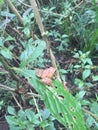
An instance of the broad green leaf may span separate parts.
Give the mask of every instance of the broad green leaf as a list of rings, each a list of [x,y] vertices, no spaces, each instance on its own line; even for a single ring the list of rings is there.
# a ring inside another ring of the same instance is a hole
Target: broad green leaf
[[[0,0],[0,5],[3,1],[4,0]]]
[[[7,108],[9,114],[14,115],[16,114],[15,110],[12,106],[8,106],[8,110]]]
[[[2,6],[2,5],[4,1],[5,0],[0,0],[0,6]]]
[[[12,54],[9,49],[5,48],[1,50],[0,49],[0,54],[2,54],[5,58],[12,59]]]
[[[31,37],[30,36],[30,31],[29,27],[25,27],[23,31],[27,38]]]
[[[24,26],[28,25],[30,22],[29,16],[28,18],[26,15],[23,15],[24,23],[23,21]],[[24,33],[25,28],[23,31]]]
[[[87,91],[81,90],[80,92],[76,94],[76,98],[79,100],[82,100],[86,92]]]
[[[97,127],[97,129],[96,130],[98,129],[98,124],[94,118],[90,116],[88,116],[86,123],[89,128],[95,124]]]
[[[94,102],[91,106],[91,110],[94,114],[98,115],[98,103],[96,102]]]
[[[29,77],[36,78],[36,74],[35,76],[36,72],[35,70],[31,70],[25,69],[14,68],[16,72],[20,74],[25,76],[27,78],[31,78]]]
[[[98,76],[92,76],[93,81],[98,81]]]
[[[78,69],[78,68],[82,67],[79,65],[75,65],[74,68]]]
[[[82,76],[83,80],[84,80],[90,76],[91,72],[91,70],[90,69],[86,69],[85,71],[84,69]]]
[[[49,124],[47,120],[43,121],[42,121],[40,125],[42,128],[46,128],[45,130],[47,130],[48,125],[49,127]]]
[[[74,130],[86,130],[84,120],[83,114],[82,112],[80,103],[76,100],[75,99],[69,92],[65,90],[62,84],[55,83],[56,88],[51,89],[49,88],[44,91],[44,90],[46,86],[40,83],[39,83],[38,87],[36,87],[33,81],[35,81],[31,79],[28,81],[32,84],[34,84],[34,87],[36,90],[42,97],[46,105],[51,112],[58,120],[59,121],[69,129]],[[37,81],[36,81],[37,83],[39,82]]]
[[[31,62],[35,63],[33,62],[43,54],[43,50],[45,49],[46,45],[44,41],[40,40],[36,40],[33,45],[33,42],[28,44],[27,45],[25,51],[23,52],[22,53],[20,57],[21,61],[21,67],[24,67]]]
[[[6,119],[9,124],[10,125],[14,127],[17,123],[15,122],[16,120],[14,116],[5,116]]]
[[[25,113],[29,121],[33,121],[31,120],[33,119],[35,115],[34,112],[29,109],[27,109],[26,108]]]
[[[57,120],[63,124],[68,130],[70,129],[71,130],[86,130],[84,119],[84,118],[81,107],[80,103],[66,90],[64,88],[63,84],[62,84],[58,81],[56,81],[54,82],[52,87],[48,87],[40,82],[37,78],[33,79],[35,78],[28,78],[29,83],[32,84],[32,85],[37,92],[41,95],[47,107]],[[31,76],[32,75],[28,76],[31,77]]]
[[[17,114],[18,114],[19,119],[24,120],[26,119],[26,116],[24,111],[23,110],[19,110]]]
[[[84,82],[81,80],[76,78],[75,81],[75,83],[80,89],[83,88]]]
[[[41,113],[43,120],[46,120],[50,115],[50,111],[47,109],[43,109],[45,110],[41,111]]]

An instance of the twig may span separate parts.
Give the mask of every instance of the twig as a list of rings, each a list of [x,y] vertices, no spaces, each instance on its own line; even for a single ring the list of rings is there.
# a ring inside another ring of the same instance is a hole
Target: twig
[[[23,110],[22,106],[21,106],[13,93],[12,94],[12,95],[17,104],[21,110]]]
[[[59,72],[57,67],[56,62],[55,56],[54,56],[52,51],[50,47],[50,55],[52,62],[53,67],[56,68],[56,74],[57,78],[61,83],[61,80]]]
[[[79,8],[79,6],[85,1],[83,0],[80,2],[80,3],[75,6],[72,10],[73,10],[77,8]]]
[[[15,89],[5,85],[1,84],[0,83],[0,88],[6,90],[13,91],[15,91]],[[3,88],[1,88],[1,87],[2,87]]]
[[[60,14],[56,13],[47,11],[40,9],[42,10],[38,10],[44,13],[50,14],[55,16],[60,17],[66,18],[70,15],[65,15],[67,16]],[[18,0],[19,2],[25,6],[29,7],[30,9],[32,6],[27,4],[20,0]]]
[[[0,84],[0,89],[7,90],[5,91],[10,91],[17,92],[17,90],[6,85]],[[32,92],[28,92],[25,94],[36,97],[41,98],[41,96]]]
[[[32,95],[36,108],[38,114],[40,112],[36,101],[35,97]],[[39,117],[41,122],[42,122],[42,117],[41,116]],[[31,94],[32,92],[32,90],[30,88]],[[44,130],[44,129],[43,128],[43,130]]]
[[[11,67],[2,55],[0,55],[0,61],[3,65],[5,68],[15,80],[19,82],[20,81],[22,80],[15,74],[14,70],[11,69]]]
[[[23,19],[21,15],[20,15],[18,11],[10,0],[6,0],[7,3],[9,7],[16,15],[21,23],[22,25],[23,23]]]
[[[40,30],[41,34],[43,38],[46,43],[47,49],[48,54],[49,53],[50,47],[50,43],[47,38],[47,34],[42,23],[41,17],[39,12],[37,4],[35,0],[29,0],[32,6],[34,13],[36,21]]]
[[[41,98],[41,96],[32,92],[28,92],[27,94],[31,96],[32,96],[36,97]]]
[[[0,73],[8,74],[8,71],[4,70],[6,69],[0,68]]]

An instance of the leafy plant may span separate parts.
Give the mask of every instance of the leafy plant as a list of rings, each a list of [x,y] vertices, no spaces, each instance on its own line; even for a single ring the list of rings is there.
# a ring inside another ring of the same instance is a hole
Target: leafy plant
[[[0,21],[0,84],[0,115],[4,117],[4,114],[11,130],[37,129],[54,130],[66,129],[69,130],[98,130],[98,113],[97,109],[98,105],[98,93],[97,89],[98,73],[97,74],[98,68],[97,63],[98,39],[97,37],[98,33],[97,29],[98,27],[98,8],[97,6],[98,0],[89,1],[69,0],[46,0],[42,1],[42,0],[37,1],[38,6],[38,10],[41,18],[40,17],[37,21],[36,17],[37,11],[32,10],[32,3],[30,7],[30,2],[25,0],[21,1],[9,0],[12,4],[10,6],[8,1],[5,2],[2,0],[0,2],[0,12],[1,16]],[[45,74],[48,67],[49,69],[51,65],[56,71],[52,77],[50,71],[47,72],[49,76],[44,77],[42,75],[38,77],[36,70],[42,70]],[[52,55],[46,52],[46,45],[48,41],[51,49]],[[49,80],[49,84],[42,84],[42,82],[45,78]],[[57,80],[58,77],[62,79],[62,83]],[[67,91],[63,83],[63,82],[67,84]],[[29,102],[34,98],[34,103]],[[21,109],[16,107],[20,105]],[[36,0],[31,1],[36,3]],[[57,128],[55,122],[57,122]],[[40,26],[43,25],[43,28]]]
[[[33,64],[36,59],[37,61],[37,58],[41,57],[42,54],[43,56],[43,50],[44,50],[46,45],[44,41],[42,40],[31,41],[33,40],[31,38],[26,45],[25,48],[25,49],[22,53],[20,57],[21,63],[21,67],[24,67],[28,64],[33,62]]]
[[[50,113],[48,109],[42,110],[38,114],[34,113],[34,111],[29,109],[23,110],[19,110],[17,113],[14,107],[10,106],[8,106],[8,113],[5,117],[10,127],[10,130],[17,130],[15,129],[19,130],[23,130],[26,129],[31,130],[35,130],[35,128],[39,127],[39,129],[42,128],[51,129],[55,130],[55,128],[53,122],[51,121],[55,120],[49,117],[51,117]],[[40,119],[40,116],[42,116],[42,121],[38,120]]]
[[[8,106],[8,114],[9,114],[11,115],[7,115],[6,118],[7,122],[9,123],[10,129],[11,130],[18,129],[16,130],[21,130],[25,129],[32,130],[30,129],[34,130],[34,128],[38,126],[40,123],[39,118],[39,114],[35,114],[34,112],[29,109],[24,110],[26,111],[21,110],[20,109],[17,113],[14,108],[10,106]]]
[[[41,95],[46,105],[55,117],[57,119],[66,127],[69,129],[73,130],[80,129],[80,130],[84,129],[84,130],[86,129],[83,117],[83,114],[81,108],[80,103],[76,101],[74,97],[67,91],[65,90],[63,85],[60,82],[56,81],[54,82],[53,87],[49,87],[49,88],[43,84],[35,77],[31,75],[24,70],[17,69],[15,69],[27,78],[29,82],[30,83],[34,86],[35,90]]]

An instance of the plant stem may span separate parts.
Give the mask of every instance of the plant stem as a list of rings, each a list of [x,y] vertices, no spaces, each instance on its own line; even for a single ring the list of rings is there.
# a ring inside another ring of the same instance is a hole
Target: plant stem
[[[40,30],[42,36],[44,41],[46,42],[46,47],[48,54],[50,54],[51,61],[54,68],[56,68],[56,75],[58,80],[61,81],[59,73],[57,68],[56,61],[55,57],[50,47],[50,45],[51,45],[49,40],[48,40],[46,32],[44,28],[44,26],[42,22],[40,14],[38,8],[37,4],[35,0],[29,0],[33,9],[36,21]]]
[[[18,11],[10,0],[6,0],[7,3],[10,9],[14,12],[21,23],[22,25],[23,23],[23,19],[21,15],[20,15]]]

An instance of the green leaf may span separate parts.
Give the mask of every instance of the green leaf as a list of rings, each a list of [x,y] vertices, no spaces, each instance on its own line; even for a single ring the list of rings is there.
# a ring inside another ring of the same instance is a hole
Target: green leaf
[[[24,111],[23,110],[19,110],[18,113],[18,115],[19,119],[24,120],[25,120],[26,116]]]
[[[94,102],[91,106],[91,111],[97,115],[98,115],[98,103],[96,102]]]
[[[92,76],[93,81],[98,81],[98,76]]]
[[[81,108],[80,103],[77,101],[75,99],[69,92],[65,90],[62,84],[55,83],[55,84],[57,88],[54,88],[54,90],[49,90],[49,88],[44,91],[43,91],[45,86],[41,84],[40,85],[39,89],[41,90],[42,89],[42,91],[40,91],[40,93],[44,100],[46,105],[51,112],[58,120],[59,121],[64,125],[73,130],[86,130],[82,111]],[[30,81],[31,84],[33,84],[32,79]],[[38,91],[37,89],[36,91]],[[35,88],[36,90],[36,87]]]
[[[74,68],[78,69],[78,68],[82,67],[79,65],[75,65]]]
[[[82,90],[80,92],[76,94],[76,98],[79,100],[82,100],[86,92]]]
[[[50,115],[50,111],[47,109],[43,109],[45,110],[41,111],[41,113],[43,120],[49,119],[48,118]]]
[[[83,80],[84,80],[90,76],[91,72],[91,70],[90,69],[86,69],[85,71],[84,69],[82,76]]]
[[[27,109],[26,108],[25,113],[29,121],[32,121],[33,117],[34,119],[35,113],[29,109]]]
[[[3,2],[3,0],[0,0],[0,4],[4,3]]]
[[[36,71],[34,70],[22,69],[18,68],[14,68],[15,71],[20,74],[25,76],[27,78],[31,78],[29,77],[36,78]]]
[[[86,130],[84,119],[83,113],[81,107],[80,103],[67,91],[64,88],[63,84],[58,81],[54,81],[52,88],[51,86],[48,87],[43,84],[36,78],[31,77],[31,74],[28,79],[28,81],[34,88],[42,97],[47,107],[57,120],[63,124],[67,129],[74,130]],[[22,70],[21,73],[22,75]],[[34,120],[37,121],[39,120]]]
[[[35,59],[36,61],[38,57],[39,58],[43,53],[44,48],[45,50],[46,45],[44,41],[40,40],[38,40],[34,41],[34,45],[32,41],[30,42],[32,43],[27,44],[25,51],[23,52],[22,53],[20,57],[21,61],[21,67],[24,67],[31,62],[32,63],[33,62],[34,64]]]
[[[98,129],[98,124],[93,117],[89,116],[88,117],[86,121],[86,123],[89,128],[95,124],[97,127]]]
[[[9,114],[14,115],[16,114],[15,110],[12,106],[8,106],[8,108],[7,109]]]
[[[23,31],[27,38],[31,37],[30,36],[30,31],[29,27],[25,27]]]
[[[75,81],[75,83],[80,89],[83,88],[84,82],[81,80],[76,78]]]
[[[12,59],[12,54],[9,49],[5,48],[4,47],[1,51],[0,49],[0,52],[5,58]]]
[[[54,123],[52,122],[47,123],[50,125],[46,127],[45,130],[56,130],[54,126]]]
[[[9,124],[9,125],[15,127],[13,126],[17,125],[16,120],[14,116],[5,116],[6,119]]]
[[[41,95],[47,107],[57,120],[63,124],[67,129],[74,130],[86,130],[84,119],[83,113],[81,107],[80,103],[67,91],[64,88],[63,84],[58,81],[56,81],[54,82],[52,87],[50,86],[48,87],[40,82],[37,78],[33,79],[30,75],[31,78],[28,78],[29,83],[32,84],[32,85],[37,92]]]

